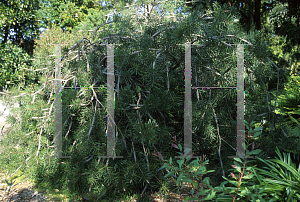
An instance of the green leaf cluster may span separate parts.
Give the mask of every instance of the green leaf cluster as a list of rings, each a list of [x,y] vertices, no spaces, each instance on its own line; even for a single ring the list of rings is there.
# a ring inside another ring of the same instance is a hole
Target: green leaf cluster
[[[5,44],[1,44],[0,53],[0,81],[1,91],[3,86],[5,89],[9,89],[13,85],[17,85],[21,83],[26,85],[31,84],[30,81],[34,75],[30,70],[32,70],[32,66],[31,64],[30,57],[27,53],[17,46],[13,44],[10,41]]]

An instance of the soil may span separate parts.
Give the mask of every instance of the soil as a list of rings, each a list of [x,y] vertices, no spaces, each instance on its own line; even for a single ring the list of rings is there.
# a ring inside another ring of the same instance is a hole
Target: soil
[[[0,186],[0,201],[7,202],[44,202],[65,201],[69,201],[68,199],[64,200],[49,194],[47,190],[43,192],[38,192],[36,188],[33,183],[28,180],[12,180],[13,184],[10,188],[7,184],[4,179],[8,179],[5,173],[0,173],[0,177],[1,181]],[[158,193],[154,193],[149,196],[149,201],[158,202],[180,202],[184,201],[185,197],[192,197],[191,192],[191,184],[185,184],[183,189],[180,190],[180,194],[172,193],[174,192],[168,194],[164,196]],[[136,200],[132,200],[132,202],[136,202]],[[124,202],[126,201],[121,201]]]
[[[196,191],[193,196],[192,193],[192,187],[191,183],[187,183],[183,182],[183,188],[179,190],[179,193],[181,194],[174,193],[172,192],[168,194],[168,195],[164,197],[160,194],[157,193],[151,194],[150,198],[149,196],[150,201],[157,202],[182,202],[184,201],[186,197],[196,197]],[[198,200],[189,200],[189,202],[200,201]]]
[[[10,187],[6,184],[4,180],[3,181],[1,180],[0,189],[0,201],[7,202],[12,202],[10,201],[19,202],[38,202],[47,201],[47,198],[44,197],[42,193],[39,193],[33,189],[35,187],[27,181],[18,183]],[[2,172],[2,174],[1,178],[2,178],[4,174]]]

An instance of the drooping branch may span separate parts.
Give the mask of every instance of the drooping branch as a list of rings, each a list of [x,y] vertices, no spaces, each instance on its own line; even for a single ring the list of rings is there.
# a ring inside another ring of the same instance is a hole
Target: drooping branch
[[[216,122],[217,130],[219,138],[219,144],[218,153],[220,160],[220,162],[222,170],[223,177],[225,177],[225,174],[222,161],[221,154],[221,137],[219,131],[219,127],[217,117],[214,109],[211,103],[212,102],[209,102],[214,114],[215,122]]]

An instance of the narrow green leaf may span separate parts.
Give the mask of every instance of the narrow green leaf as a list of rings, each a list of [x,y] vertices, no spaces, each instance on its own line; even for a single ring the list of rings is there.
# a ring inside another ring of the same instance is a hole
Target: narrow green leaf
[[[181,144],[178,144],[178,146],[180,150],[181,151],[182,151],[182,147]]]
[[[189,165],[193,164],[197,166],[199,166],[198,160],[200,160],[198,158],[196,159],[189,163],[191,164]]]
[[[184,182],[192,183],[193,181],[189,178],[184,178],[183,181]]]
[[[283,166],[289,170],[287,171],[291,171],[289,172],[293,173],[294,177],[298,179],[300,179],[300,173],[298,172],[292,167],[286,163],[283,162],[277,159],[271,159],[271,161],[275,162]]]
[[[248,152],[246,156],[249,156],[253,154],[258,154],[262,151],[259,149],[255,150],[254,150],[250,152]]]
[[[207,173],[201,170],[198,170],[196,173],[196,175],[206,174]]]
[[[237,164],[235,164],[235,168],[240,174],[241,172],[241,166]]]
[[[194,193],[195,189],[192,189],[192,196]]]
[[[259,193],[263,193],[266,187],[265,185],[263,188],[259,190]],[[256,191],[258,190],[256,189],[255,189]]]
[[[183,176],[183,173],[180,173],[179,178],[178,176],[176,184],[179,185],[179,183],[180,183]]]
[[[234,160],[239,162],[243,164],[242,160],[239,158],[234,158]]]
[[[198,188],[198,183],[194,181],[191,182],[194,187],[197,188]],[[194,190],[194,189],[193,188],[193,190]]]
[[[199,200],[199,198],[195,197],[186,197],[184,201],[184,202],[188,200]]]
[[[205,189],[201,191],[197,194],[199,195],[197,196],[204,195],[211,190],[207,189]]]
[[[262,127],[258,127],[253,130],[250,130],[250,133],[252,133],[256,132],[261,131]]]
[[[179,165],[180,170],[183,163],[184,163],[184,159],[179,160],[177,161]]]
[[[209,194],[203,199],[206,200],[210,200],[214,198],[216,193],[216,191],[215,190],[211,190]]]
[[[170,172],[168,173],[164,176],[166,178],[173,173]]]
[[[257,136],[261,135],[261,132],[256,132],[253,136],[252,138],[256,138]]]

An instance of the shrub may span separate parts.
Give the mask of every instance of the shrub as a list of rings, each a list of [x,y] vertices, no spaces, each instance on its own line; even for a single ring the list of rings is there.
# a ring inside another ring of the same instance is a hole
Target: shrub
[[[26,71],[30,69],[31,64],[30,57],[27,53],[17,46],[8,41],[7,43],[3,44],[0,45],[0,83],[1,91],[4,86],[7,90],[10,86],[23,82],[25,82],[25,86],[34,75],[33,71]]]
[[[299,184],[300,178],[300,164],[298,167],[298,172],[295,164],[291,162],[290,154],[286,154],[282,157],[278,148],[276,152],[280,159],[264,160],[258,157],[259,160],[268,165],[265,169],[256,168],[255,166],[246,166],[246,162],[254,162],[257,160],[246,161],[248,156],[261,153],[260,149],[255,150],[255,146],[253,143],[252,151],[247,151],[246,158],[243,158],[244,162],[239,158],[234,158],[234,165],[232,165],[233,169],[239,173],[238,175],[230,172],[231,179],[223,177],[226,181],[222,182],[218,187],[213,188],[209,182],[209,177],[202,178],[204,175],[210,172],[215,172],[213,170],[207,171],[205,165],[208,164],[208,160],[202,161],[206,158],[194,160],[187,165],[187,163],[191,158],[183,159],[189,151],[187,150],[180,160],[177,161],[179,166],[173,166],[172,157],[168,161],[164,160],[160,153],[156,154],[165,162],[160,169],[166,168],[171,170],[165,177],[178,173],[176,184],[181,187],[183,181],[191,183],[193,187],[192,194],[196,191],[197,193],[197,197],[186,197],[185,200],[196,200],[207,201],[211,200],[216,201],[234,201],[238,200],[249,201],[300,201],[300,188]],[[249,134],[255,132],[252,138],[259,136],[262,133],[259,131],[260,127],[253,130],[249,130]],[[179,154],[182,154],[182,146],[173,141],[172,146],[180,150]],[[229,183],[235,186],[224,186]],[[248,138],[247,148],[249,145],[249,140]]]

